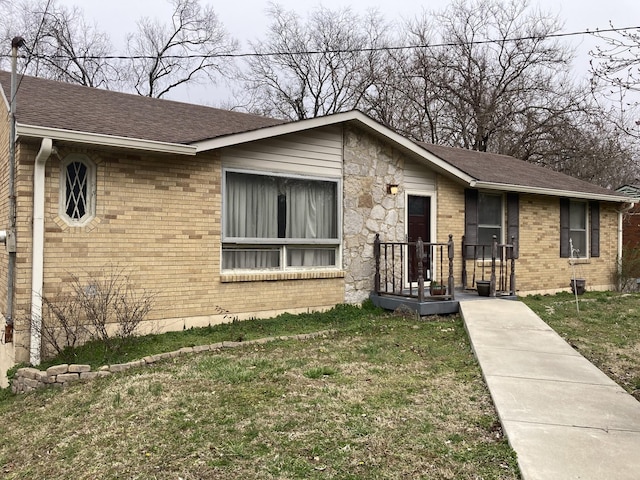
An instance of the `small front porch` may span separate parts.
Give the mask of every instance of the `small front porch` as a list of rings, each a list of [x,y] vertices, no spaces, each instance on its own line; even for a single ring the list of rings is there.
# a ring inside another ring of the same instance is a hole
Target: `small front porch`
[[[421,316],[450,314],[459,312],[459,302],[467,300],[479,300],[499,297],[504,298],[515,298],[516,286],[515,264],[516,254],[514,237],[510,244],[499,244],[494,236],[492,245],[468,244],[462,236],[461,274],[456,286],[455,271],[455,248],[452,234],[447,243],[427,243],[419,239],[415,242],[381,242],[377,233],[374,243],[375,270],[374,289],[370,298],[375,305],[388,310],[403,308],[414,311]],[[482,290],[486,283],[487,290],[484,297]]]

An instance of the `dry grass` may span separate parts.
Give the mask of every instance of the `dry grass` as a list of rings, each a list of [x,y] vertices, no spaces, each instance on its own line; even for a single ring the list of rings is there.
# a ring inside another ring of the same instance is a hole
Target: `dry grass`
[[[435,479],[519,479],[514,453],[502,437],[493,406],[469,346],[459,318],[436,322],[419,322],[378,314],[356,323],[345,322],[345,328],[328,338],[282,342],[198,355],[59,391],[46,391],[0,402],[0,412],[6,420],[0,428],[0,462],[6,479],[57,478],[197,479],[220,478],[271,479],[297,478],[384,479],[416,478]]]
[[[640,299],[640,294],[623,294],[611,292],[592,292],[579,297],[579,314],[574,297],[568,294],[560,294],[553,296],[539,296],[527,297],[523,300],[557,332],[565,338],[572,346],[640,401],[640,327],[640,310],[638,306]]]

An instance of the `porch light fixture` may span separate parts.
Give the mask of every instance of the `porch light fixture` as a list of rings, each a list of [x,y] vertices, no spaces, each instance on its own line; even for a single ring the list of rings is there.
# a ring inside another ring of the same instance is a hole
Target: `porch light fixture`
[[[396,184],[388,184],[387,187],[387,193],[392,195],[396,195],[397,194],[399,190],[399,186]]]

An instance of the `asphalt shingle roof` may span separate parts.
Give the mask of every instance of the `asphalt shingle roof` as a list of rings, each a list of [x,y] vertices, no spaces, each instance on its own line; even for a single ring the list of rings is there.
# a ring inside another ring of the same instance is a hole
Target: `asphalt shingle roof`
[[[474,151],[458,148],[447,147],[418,142],[420,146],[478,181],[509,185],[575,192],[600,195],[616,195],[616,192],[547,168],[504,155]]]
[[[198,105],[158,99],[65,83],[28,76],[18,77],[20,82],[17,97],[16,120],[21,124],[171,143],[185,144],[285,123],[281,120]],[[10,73],[0,71],[0,82],[8,99],[10,95]]]
[[[279,125],[288,122],[282,120],[198,105],[146,97],[26,76],[19,76],[16,117],[19,124],[169,143],[187,144]],[[504,155],[485,153],[418,142],[419,146],[480,182],[504,184],[507,191],[509,185],[598,195],[621,196],[612,191],[569,176]],[[0,71],[0,84],[7,99],[10,95],[10,73]]]

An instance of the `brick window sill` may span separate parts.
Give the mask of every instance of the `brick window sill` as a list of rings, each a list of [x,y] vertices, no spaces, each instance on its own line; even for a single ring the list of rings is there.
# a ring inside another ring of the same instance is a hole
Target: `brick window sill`
[[[220,279],[222,283],[249,282],[276,281],[301,280],[323,279],[344,278],[345,274],[343,270],[312,270],[308,271],[264,272],[249,273],[225,273],[221,274]]]
[[[568,261],[569,265],[579,265],[590,264],[590,258],[575,258],[573,259],[569,259]]]

